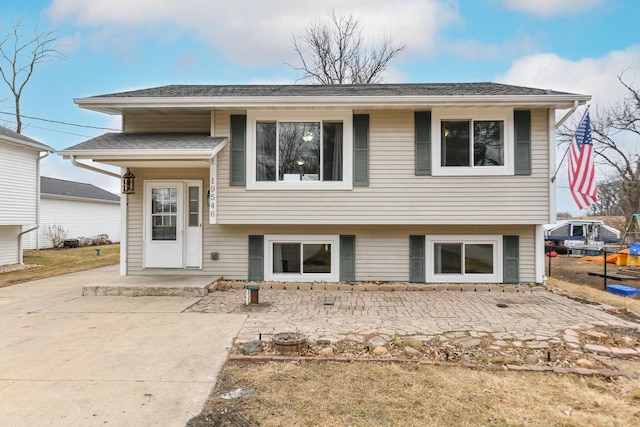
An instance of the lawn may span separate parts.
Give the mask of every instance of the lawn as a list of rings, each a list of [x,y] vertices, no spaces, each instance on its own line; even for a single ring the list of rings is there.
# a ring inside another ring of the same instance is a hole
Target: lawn
[[[118,264],[120,245],[115,244],[96,247],[67,248],[25,251],[23,257],[24,264],[38,266],[2,273],[0,275],[0,287],[3,287],[34,280],[111,265]],[[95,251],[100,248],[100,255]]]
[[[544,425],[585,426],[598,425],[623,426],[640,425],[640,381],[636,378],[615,378],[587,377],[571,374],[468,369],[460,366],[438,366],[373,362],[281,362],[253,363],[229,361],[225,365],[202,413],[189,422],[188,427],[221,426],[436,426],[511,426],[537,426]],[[599,284],[583,284],[581,279],[574,282],[551,277],[549,285],[568,294],[640,312],[640,300],[618,296],[602,291]],[[572,258],[554,261],[554,267],[564,268],[566,277],[586,278],[586,271],[597,270],[603,266],[579,265]],[[619,367],[640,374],[640,359],[615,359]],[[227,399],[222,397],[231,392],[239,392],[240,398]],[[574,274],[579,268],[584,274]]]

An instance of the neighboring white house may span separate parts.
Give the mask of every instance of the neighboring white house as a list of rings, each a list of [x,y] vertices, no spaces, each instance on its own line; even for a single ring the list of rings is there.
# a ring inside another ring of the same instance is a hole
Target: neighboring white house
[[[40,160],[50,153],[55,152],[52,148],[41,143],[4,127],[0,127],[0,193],[2,200],[0,207],[0,265],[15,264],[22,263],[22,237],[34,233],[37,229],[39,216],[38,212]]]
[[[566,117],[591,96],[487,82],[481,83],[339,85],[174,85],[75,99],[80,107],[122,117],[123,132],[102,135],[61,151],[62,156],[74,161],[91,160],[121,167],[128,178],[135,177],[135,190],[123,196],[123,239],[121,243],[121,273],[126,275],[177,274],[269,281],[408,281],[418,283],[541,283],[544,278],[544,224],[555,221],[555,188],[551,177],[555,169],[556,110],[568,110]]]
[[[47,232],[48,228],[55,225],[61,226],[67,233],[67,239],[76,239],[80,237],[93,237],[105,233],[112,242],[120,242],[120,197],[94,185],[46,177],[41,177],[40,204],[40,227],[38,232],[25,236],[24,247],[28,249],[52,248],[52,244]]]

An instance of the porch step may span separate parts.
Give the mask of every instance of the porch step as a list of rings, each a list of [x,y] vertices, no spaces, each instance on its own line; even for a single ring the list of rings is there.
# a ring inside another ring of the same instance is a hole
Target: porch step
[[[128,296],[133,297],[148,296],[202,297],[208,294],[208,286],[214,281],[211,277],[187,276],[119,276],[106,281],[93,283],[83,286],[82,296]]]

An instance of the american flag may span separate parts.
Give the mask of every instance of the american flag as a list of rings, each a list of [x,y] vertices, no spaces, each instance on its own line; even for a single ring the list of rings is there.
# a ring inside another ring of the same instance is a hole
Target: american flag
[[[589,206],[596,201],[597,193],[597,189],[595,179],[594,154],[589,113],[588,111],[572,139],[569,156],[569,186],[573,197],[579,209],[582,209]]]

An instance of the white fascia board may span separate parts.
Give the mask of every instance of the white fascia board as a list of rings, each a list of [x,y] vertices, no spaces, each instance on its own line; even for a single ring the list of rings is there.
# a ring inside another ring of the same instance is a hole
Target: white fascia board
[[[58,153],[66,159],[70,156],[73,156],[79,159],[95,159],[106,158],[116,160],[135,160],[139,159],[152,160],[207,160],[217,155],[227,144],[227,139],[210,149],[187,150],[183,149],[165,150],[115,150],[111,149],[93,150],[63,150]]]
[[[87,158],[134,159],[160,159],[164,160],[177,159],[209,159],[212,155],[212,149],[186,151],[188,150],[116,150],[104,149],[102,150],[64,150],[58,153],[65,159],[72,155],[78,158]]]
[[[36,151],[41,152],[56,153],[55,149],[44,144],[38,143],[34,143],[27,141],[13,138],[5,136],[1,136],[0,139],[1,140],[9,144],[23,148],[30,149]]]
[[[525,107],[551,107],[559,109],[571,108],[576,100],[581,106],[592,98],[587,95],[544,95],[522,96],[496,96],[485,95],[481,96],[407,96],[387,97],[363,96],[303,97],[292,96],[280,97],[172,97],[144,98],[86,98],[74,99],[74,102],[83,108],[111,114],[121,114],[125,109],[148,108],[185,108],[209,110],[216,108],[233,108],[240,109],[263,108],[373,108],[416,108],[428,106],[454,106],[459,107],[498,106]]]

